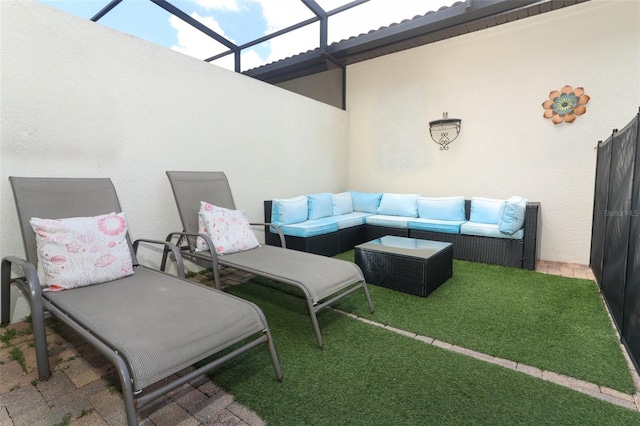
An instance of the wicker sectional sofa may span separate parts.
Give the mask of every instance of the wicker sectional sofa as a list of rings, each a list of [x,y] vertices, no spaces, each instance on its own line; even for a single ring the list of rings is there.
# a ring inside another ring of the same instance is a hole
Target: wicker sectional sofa
[[[351,191],[340,194],[311,194],[285,199],[264,201],[264,223],[277,223],[285,236],[287,248],[330,256],[350,250],[356,245],[387,235],[393,235],[453,243],[453,255],[455,259],[465,260],[534,270],[538,257],[538,230],[540,203],[525,201],[520,203],[520,211],[516,215],[518,223],[504,225],[513,228],[506,233],[499,231],[494,215],[505,214],[509,207],[508,200],[494,200],[475,197],[466,200],[460,197],[429,198],[414,194],[378,194]],[[269,245],[280,245],[280,238],[274,228],[267,225],[265,229],[265,243]],[[353,210],[344,209],[348,199],[351,195]],[[481,211],[482,203],[489,206],[489,216]],[[333,200],[332,208],[327,207],[327,195]],[[372,195],[380,195],[378,205],[373,200]],[[368,197],[366,204],[362,202],[364,196]],[[416,207],[412,208],[414,198]],[[503,203],[497,212],[499,203]],[[335,201],[341,196],[342,201]],[[498,226],[503,230],[503,223]]]

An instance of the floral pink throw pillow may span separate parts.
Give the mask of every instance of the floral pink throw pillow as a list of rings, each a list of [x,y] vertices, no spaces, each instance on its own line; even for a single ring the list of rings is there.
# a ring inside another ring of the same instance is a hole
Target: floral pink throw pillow
[[[223,209],[207,202],[201,201],[200,204],[200,208],[198,216],[198,233],[203,234],[207,234],[203,218],[200,213],[205,212],[211,212],[215,210]],[[196,251],[207,251],[208,247],[204,239],[199,236],[196,241]]]
[[[39,269],[44,273],[44,284],[47,291],[59,291],[113,280],[133,274],[131,252],[126,238],[127,226],[123,213],[112,213],[100,216],[59,219],[47,219],[31,218],[30,223],[36,235]]]
[[[229,254],[249,250],[260,246],[260,245],[247,219],[242,211],[222,208],[205,202],[201,202],[201,208],[199,214],[199,232],[208,235],[211,239],[217,254]],[[196,244],[198,250],[207,250],[208,248],[206,243],[202,238],[198,237]]]

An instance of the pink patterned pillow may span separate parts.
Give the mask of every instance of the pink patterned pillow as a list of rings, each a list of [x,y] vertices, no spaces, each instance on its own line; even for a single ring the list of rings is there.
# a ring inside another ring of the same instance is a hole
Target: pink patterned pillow
[[[211,238],[217,254],[221,255],[239,252],[249,250],[260,246],[260,245],[247,219],[242,211],[226,209],[203,202],[201,202],[201,209],[199,213],[199,232],[207,235]],[[207,246],[203,239],[198,238],[197,249],[202,250],[207,250]]]
[[[200,203],[200,207],[198,218],[198,233],[203,234],[208,234],[202,217],[200,213],[205,212],[212,212],[215,210],[220,210],[224,208],[222,208],[206,202],[202,201]],[[196,242],[196,251],[207,251],[208,247],[204,239],[200,237],[197,237]]]
[[[47,291],[59,291],[113,280],[133,274],[131,252],[126,238],[127,226],[123,213],[111,213],[94,217],[84,217],[60,219],[47,219],[31,218],[30,223],[36,235],[37,250],[39,267],[44,273],[44,284]]]

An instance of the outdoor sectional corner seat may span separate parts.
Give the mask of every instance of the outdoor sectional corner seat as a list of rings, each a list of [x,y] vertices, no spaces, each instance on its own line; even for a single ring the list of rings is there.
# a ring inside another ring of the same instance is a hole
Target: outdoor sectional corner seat
[[[339,193],[317,193],[264,201],[264,221],[276,224],[284,235],[288,248],[330,256],[347,251],[364,242],[391,235],[453,243],[453,255],[455,259],[466,260],[533,270],[538,257],[537,250],[539,204],[516,196],[505,200],[476,197],[465,199],[461,196],[447,197],[424,197],[418,194],[373,193],[354,191]],[[273,226],[265,226],[265,244],[278,245],[280,238]]]

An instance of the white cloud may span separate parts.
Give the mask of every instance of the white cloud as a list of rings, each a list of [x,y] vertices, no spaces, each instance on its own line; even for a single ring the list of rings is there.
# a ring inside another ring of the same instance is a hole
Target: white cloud
[[[228,50],[225,46],[193,27],[172,14],[169,19],[170,25],[177,31],[178,45],[172,47],[173,50],[201,59],[205,59],[219,53]],[[217,21],[212,17],[204,17],[194,12],[190,16],[203,24],[223,37],[230,39],[225,34]]]
[[[243,70],[255,68],[264,65],[265,61],[261,58],[257,52],[251,49],[244,49],[241,54],[241,65]]]
[[[206,10],[217,10],[240,11],[241,7],[238,0],[193,0],[193,2]]]
[[[451,6],[456,0],[370,0],[370,1],[330,17],[328,25],[328,40],[329,44],[387,26],[438,9],[443,6]],[[314,16],[312,12],[298,0],[283,1],[265,0],[252,0],[260,3],[269,33],[279,30]],[[319,24],[315,23],[289,34],[277,37],[270,41],[271,53],[266,62],[275,61],[319,47]],[[327,12],[348,3],[348,0],[318,0],[319,5]]]
[[[299,0],[278,1],[268,0],[253,0],[259,3],[262,9],[263,17],[266,21],[267,35],[313,17],[313,13]],[[319,38],[319,27],[317,23],[275,38],[269,41],[270,53],[267,58],[266,63],[274,61],[298,54],[317,47]]]
[[[178,45],[172,47],[172,49],[187,55],[201,59],[205,59],[220,53],[228,51],[229,49],[180,19],[172,15],[169,20],[172,27],[177,31]],[[241,64],[243,70],[257,67],[263,65],[265,62],[254,49],[245,49],[241,54]],[[233,42],[225,33],[216,20],[212,17],[207,16],[203,17],[196,13],[192,13],[190,16],[202,23],[223,37]],[[216,65],[232,70],[235,68],[235,61],[233,53],[215,61]]]
[[[261,6],[267,26],[267,32],[270,33],[287,27],[314,16],[312,12],[299,0],[281,0],[277,1],[271,0],[250,0],[257,2]]]
[[[453,4],[456,0],[372,0],[329,18],[329,29],[328,40],[329,44],[387,26]],[[265,33],[269,34],[313,17],[313,13],[299,0],[191,0],[207,10],[224,10],[242,13],[248,9],[242,6],[250,1],[260,5],[267,29]],[[255,51],[249,49],[242,53],[241,62],[244,70],[299,54],[319,47],[319,24],[315,23],[293,32],[271,39],[268,43],[270,52],[265,62]],[[171,24],[178,32],[178,44],[173,49],[198,58],[204,59],[229,49],[172,15],[170,19]],[[203,17],[194,12],[191,16],[203,23],[222,36],[229,39],[214,17]],[[349,2],[351,0],[316,0],[327,12]],[[214,62],[226,68],[233,69],[233,54]]]

